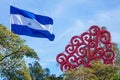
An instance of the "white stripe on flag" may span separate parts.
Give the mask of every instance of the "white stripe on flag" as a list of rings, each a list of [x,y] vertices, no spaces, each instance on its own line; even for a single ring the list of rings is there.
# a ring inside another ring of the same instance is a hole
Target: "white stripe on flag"
[[[11,24],[24,25],[25,25],[33,29],[40,30],[48,30],[51,34],[52,32],[52,27],[49,23],[49,25],[44,25],[40,24],[37,20],[28,18],[18,14],[12,14],[10,15],[11,23]]]

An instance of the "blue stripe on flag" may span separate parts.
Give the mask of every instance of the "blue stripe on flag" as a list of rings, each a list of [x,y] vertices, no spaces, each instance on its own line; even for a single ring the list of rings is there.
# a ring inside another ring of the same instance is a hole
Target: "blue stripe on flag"
[[[49,17],[35,14],[31,12],[24,10],[22,10],[18,8],[11,6],[10,7],[10,14],[19,14],[24,16],[25,17],[38,20],[38,22],[39,22],[44,25],[47,24],[53,24],[53,19],[52,19]]]
[[[10,14],[18,14],[23,15],[23,16],[28,18],[35,19],[35,15],[33,13],[23,10],[20,9],[12,6],[10,6]]]
[[[27,27],[29,26],[26,26],[22,25],[24,26],[14,24],[10,25],[12,26],[11,31],[12,29],[13,33],[24,35],[33,36],[31,37],[36,37],[47,38],[51,41],[53,41],[55,37],[55,35],[54,34],[50,34],[48,31],[44,30],[38,30]],[[36,35],[35,36],[35,34],[36,34]]]

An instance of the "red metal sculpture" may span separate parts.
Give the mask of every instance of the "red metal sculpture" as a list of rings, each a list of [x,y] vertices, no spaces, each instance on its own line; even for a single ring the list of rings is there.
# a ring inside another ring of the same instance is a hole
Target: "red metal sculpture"
[[[60,65],[61,70],[64,71],[70,70],[71,68],[73,69],[77,67],[82,65],[86,67],[90,67],[91,63],[91,61],[96,60],[94,59],[99,59],[103,62],[101,63],[108,64],[112,64],[114,63],[115,55],[114,51],[113,50],[111,40],[111,36],[109,32],[104,28],[100,28],[97,26],[91,26],[89,30],[90,31],[85,32],[79,36],[73,36],[69,44],[65,47],[65,51],[64,52],[57,55],[56,60]]]

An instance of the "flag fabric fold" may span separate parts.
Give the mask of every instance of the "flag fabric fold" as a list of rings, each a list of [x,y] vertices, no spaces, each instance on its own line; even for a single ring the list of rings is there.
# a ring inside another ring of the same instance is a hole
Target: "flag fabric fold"
[[[11,6],[10,7],[10,17],[11,27],[11,31],[16,34],[29,36],[33,37],[42,38],[47,38],[51,41],[53,41],[55,37],[55,36],[52,32],[52,26],[53,22],[52,18],[46,16],[38,15],[28,11],[24,10]]]

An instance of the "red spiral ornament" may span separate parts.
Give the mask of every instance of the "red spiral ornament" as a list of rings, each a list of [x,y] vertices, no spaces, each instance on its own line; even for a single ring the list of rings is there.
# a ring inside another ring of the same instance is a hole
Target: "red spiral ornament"
[[[99,26],[94,25],[93,27],[92,25],[88,31],[83,33],[79,36],[73,36],[71,39],[70,43],[65,47],[65,51],[64,52],[57,55],[56,60],[60,65],[60,69],[63,71],[65,71],[76,68],[77,67],[82,65],[86,67],[90,67],[92,61],[98,59],[100,59],[103,64],[113,64],[114,62],[115,57],[115,53],[114,53],[111,41],[111,37],[110,32],[109,33],[106,29],[102,28],[97,27]]]

